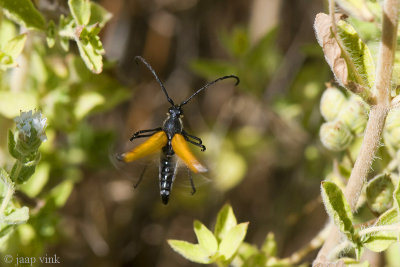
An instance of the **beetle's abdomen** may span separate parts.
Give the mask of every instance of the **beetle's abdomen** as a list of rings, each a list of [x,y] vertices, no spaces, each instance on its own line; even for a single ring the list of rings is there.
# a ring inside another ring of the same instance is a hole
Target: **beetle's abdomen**
[[[160,160],[159,175],[160,189],[160,193],[163,204],[167,204],[169,200],[170,194],[175,177],[176,171],[176,161],[174,153],[171,148],[169,150],[167,146],[163,148],[163,152],[161,155]]]

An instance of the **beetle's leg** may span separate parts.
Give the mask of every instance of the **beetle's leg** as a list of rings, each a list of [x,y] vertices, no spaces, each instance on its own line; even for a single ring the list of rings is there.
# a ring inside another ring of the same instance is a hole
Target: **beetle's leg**
[[[139,179],[133,187],[136,189],[141,182],[142,180],[147,167],[147,165],[146,165],[143,170],[139,178]]]
[[[153,129],[142,130],[135,132],[129,140],[132,141],[132,140],[137,138],[148,137],[154,134],[154,132],[160,131],[163,129],[160,127]],[[145,133],[150,133],[151,131],[151,134],[142,134]]]
[[[188,169],[188,174],[192,189],[192,190],[191,194],[194,195],[196,191],[196,189],[192,178],[192,174],[190,170],[188,168],[187,171]]]
[[[203,145],[202,144],[202,140],[199,138],[193,135],[188,134],[188,133],[183,130],[182,131],[182,135],[184,136],[185,140],[201,148],[201,151],[205,151],[206,149],[207,148]],[[190,138],[194,139],[195,141],[191,140]],[[196,140],[198,142],[195,142]]]

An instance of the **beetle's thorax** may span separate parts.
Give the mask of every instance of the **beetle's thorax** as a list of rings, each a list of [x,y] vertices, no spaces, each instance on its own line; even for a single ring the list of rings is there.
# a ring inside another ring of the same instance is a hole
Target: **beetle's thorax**
[[[163,124],[163,129],[166,133],[168,137],[169,140],[171,140],[173,136],[177,133],[181,133],[183,128],[182,120],[181,119],[183,115],[183,113],[182,108],[176,105],[171,107],[170,107],[167,114],[167,117]]]

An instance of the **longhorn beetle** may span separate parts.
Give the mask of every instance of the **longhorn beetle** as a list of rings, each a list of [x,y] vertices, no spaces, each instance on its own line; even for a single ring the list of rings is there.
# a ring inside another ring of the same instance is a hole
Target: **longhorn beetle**
[[[190,134],[184,130],[182,121],[183,113],[182,106],[186,105],[192,98],[211,85],[221,80],[232,78],[236,79],[236,85],[239,84],[239,77],[232,75],[224,76],[206,84],[184,101],[178,105],[170,98],[165,87],[149,63],[142,57],[136,56],[134,61],[140,60],[151,72],[159,84],[167,99],[171,106],[168,110],[167,117],[163,123],[162,127],[151,129],[136,131],[129,140],[132,141],[138,138],[151,137],[140,145],[125,153],[117,155],[117,159],[124,162],[130,162],[156,152],[162,150],[160,158],[159,173],[160,193],[163,204],[167,204],[169,200],[170,194],[175,177],[177,163],[175,154],[179,157],[192,172],[197,173],[206,172],[207,170],[196,158],[189,149],[186,142],[190,143],[201,148],[201,151],[205,151],[206,147],[202,143],[200,138]],[[191,176],[192,194],[196,191]],[[138,185],[143,176],[143,172],[136,186]]]

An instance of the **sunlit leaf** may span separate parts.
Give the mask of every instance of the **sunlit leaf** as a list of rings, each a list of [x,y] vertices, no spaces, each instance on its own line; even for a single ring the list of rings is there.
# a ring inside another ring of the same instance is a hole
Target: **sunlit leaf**
[[[367,235],[368,236],[363,243],[364,246],[370,250],[376,252],[380,252],[385,250],[393,243],[397,241],[399,236],[399,232],[393,231],[377,231]],[[380,216],[378,220],[373,226],[391,225],[399,222],[399,217],[398,212],[395,208],[391,208],[393,209],[388,210]]]
[[[244,239],[245,236],[247,231],[248,223],[242,223],[235,226],[229,230],[223,238],[219,246],[219,251],[218,249],[219,254],[223,256],[225,260],[227,260],[231,258],[237,251],[237,250]]]
[[[74,112],[77,119],[80,120],[86,116],[89,112],[97,106],[104,104],[106,100],[102,95],[97,92],[93,91],[87,91],[89,92],[84,92],[79,98],[75,106]]]
[[[225,236],[230,229],[237,225],[237,221],[232,209],[232,208],[229,204],[225,204],[218,214],[216,223],[214,231],[215,236],[216,236],[218,241],[221,241]]]
[[[272,257],[276,256],[277,250],[277,244],[275,240],[274,234],[271,231],[266,237],[264,242],[261,248],[261,251],[268,257]]]
[[[41,13],[37,11],[33,4],[31,0],[0,0],[0,5],[3,9],[8,17],[12,20],[24,27],[29,28],[33,28],[39,30],[45,30],[45,21]]]
[[[83,27],[79,35],[80,36],[76,36],[75,40],[78,46],[80,54],[86,65],[91,71],[97,74],[102,72],[103,67],[102,54],[104,54],[104,50],[102,44],[98,35],[98,30],[95,26],[90,29]]]
[[[0,114],[7,118],[12,119],[19,115],[21,110],[32,110],[37,108],[37,99],[33,93],[23,92],[0,91],[0,98],[2,101],[0,107]]]
[[[91,12],[91,5],[89,0],[69,0],[68,3],[71,13],[74,18],[78,24],[79,25],[87,25],[89,21],[91,15],[90,10]]]
[[[218,244],[216,239],[211,231],[199,221],[195,220],[194,223],[194,230],[200,247],[201,247],[205,250],[211,255],[215,254],[218,248]]]
[[[177,240],[168,240],[168,244],[170,245],[173,250],[181,255],[185,258],[193,262],[195,262],[203,264],[208,264],[212,262],[212,259],[208,256],[210,256],[209,253],[197,244],[193,244],[185,241]]]
[[[27,35],[25,34],[22,34],[18,35],[7,42],[2,49],[5,53],[15,59],[16,57],[20,55],[24,47],[26,41]]]
[[[346,200],[344,195],[339,187],[334,183],[325,181],[321,183],[321,188],[323,201],[328,214],[332,219],[341,232],[347,236],[349,240],[353,240],[355,231],[353,224],[353,216],[349,205]]]
[[[94,2],[92,2],[90,3],[91,7],[91,11],[90,20],[88,24],[91,25],[98,23],[101,28],[112,18],[112,14],[105,9],[105,8],[98,4]]]

